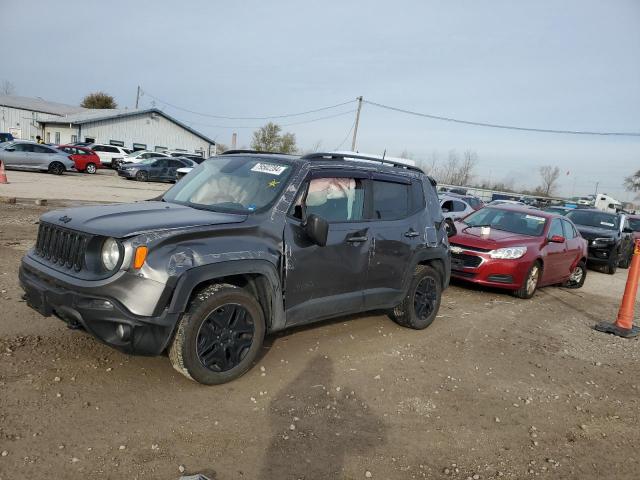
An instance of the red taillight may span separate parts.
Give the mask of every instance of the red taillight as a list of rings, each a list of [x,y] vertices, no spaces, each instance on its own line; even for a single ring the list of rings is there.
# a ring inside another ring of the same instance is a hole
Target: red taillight
[[[67,157],[72,161],[74,161],[73,157],[70,155]]]

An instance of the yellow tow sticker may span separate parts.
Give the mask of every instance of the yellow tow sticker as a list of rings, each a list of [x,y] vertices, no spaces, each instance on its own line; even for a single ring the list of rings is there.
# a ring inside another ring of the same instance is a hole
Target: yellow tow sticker
[[[275,180],[271,180],[268,184],[269,187],[274,188],[281,182]]]

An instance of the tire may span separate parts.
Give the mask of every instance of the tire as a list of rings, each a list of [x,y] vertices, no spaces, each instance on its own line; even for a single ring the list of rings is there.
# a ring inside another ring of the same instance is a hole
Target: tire
[[[93,163],[88,163],[85,168],[84,173],[91,174],[95,174],[97,170],[97,168],[95,164]]]
[[[541,277],[542,271],[542,266],[540,262],[536,261],[530,268],[521,287],[512,293],[517,297],[523,299],[528,299],[532,298],[536,291]]]
[[[230,284],[213,284],[201,291],[191,302],[179,322],[169,353],[170,361],[176,370],[194,381],[208,385],[221,384],[236,379],[248,371],[261,349],[266,329],[263,310],[257,300],[245,290]]]
[[[66,170],[65,166],[62,163],[55,161],[48,165],[48,172],[55,175],[62,175]]]
[[[135,176],[135,178],[137,181],[144,182],[148,181],[148,176],[147,172],[142,171],[138,171]]]
[[[610,275],[614,275],[616,272],[618,267],[619,259],[619,254],[615,251],[610,258],[605,268],[605,273],[606,273]]]
[[[442,280],[438,272],[430,266],[422,265],[418,265],[415,271],[406,295],[403,301],[390,312],[390,317],[401,326],[418,330],[427,328],[434,320],[440,307],[442,290]]]
[[[580,261],[572,273],[570,278],[562,284],[563,287],[572,289],[576,289],[581,288],[584,284],[586,279],[587,273],[586,263],[584,261]]]

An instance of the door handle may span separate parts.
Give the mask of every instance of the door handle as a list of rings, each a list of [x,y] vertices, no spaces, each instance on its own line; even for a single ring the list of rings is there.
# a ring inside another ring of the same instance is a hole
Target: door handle
[[[346,239],[347,242],[352,243],[364,242],[368,240],[368,237],[366,236],[351,236]]]
[[[416,237],[420,235],[420,233],[412,229],[410,229],[410,230],[404,233],[404,236],[408,238],[412,238]]]

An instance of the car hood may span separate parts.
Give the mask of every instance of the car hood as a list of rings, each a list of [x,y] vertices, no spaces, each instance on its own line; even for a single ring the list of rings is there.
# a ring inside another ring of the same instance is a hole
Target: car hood
[[[41,217],[42,221],[70,229],[100,235],[121,238],[154,231],[245,222],[247,215],[215,212],[197,209],[181,205],[157,201],[149,201],[126,204],[120,204],[79,207],[53,211],[45,214]]]
[[[488,236],[480,236],[481,227],[469,227],[463,223],[456,223],[455,225],[458,233],[454,236],[450,238],[450,243],[482,250],[490,250],[512,246],[523,245],[528,245],[539,242],[540,238],[491,228]]]
[[[584,238],[588,240],[592,240],[596,238],[617,238],[618,234],[618,231],[595,227],[585,226],[576,224],[576,227],[580,233]]]

